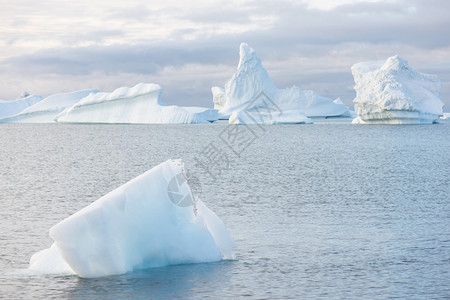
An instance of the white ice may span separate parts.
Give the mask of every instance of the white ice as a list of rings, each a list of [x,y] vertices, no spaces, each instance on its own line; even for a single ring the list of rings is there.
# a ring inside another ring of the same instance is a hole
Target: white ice
[[[47,97],[17,114],[0,120],[1,123],[52,123],[55,121],[55,117],[66,108],[76,103],[81,99],[91,94],[97,93],[99,90],[91,89],[82,90],[73,92],[55,94]]]
[[[214,109],[220,110],[223,108],[226,101],[225,95],[225,91],[223,88],[219,87],[212,87],[211,90],[213,97]]]
[[[243,111],[233,112],[229,119],[229,124],[242,125],[264,124],[268,125],[283,124],[312,124],[313,122],[310,118],[306,117],[303,113],[295,110],[289,110],[291,111],[275,112],[270,112],[258,111],[260,112]]]
[[[44,99],[40,96],[36,95],[29,95],[20,99],[10,101],[6,101],[0,100],[0,119],[15,115],[21,112],[25,109],[34,104]]]
[[[358,116],[352,122],[356,124],[428,124],[437,122],[442,114],[443,104],[440,99],[440,93],[441,83],[437,76],[420,73],[409,66],[407,61],[398,56],[391,56],[386,61],[364,62],[353,65],[351,69],[355,82],[356,97],[353,102]]]
[[[222,107],[219,112],[219,118],[224,118],[229,117],[231,113],[257,109],[261,110],[267,108],[270,110],[274,109],[278,111],[295,111],[302,113],[308,117],[319,117],[342,116],[348,115],[348,109],[343,103],[335,103],[330,99],[319,95],[312,91],[306,90],[304,91],[295,86],[287,89],[278,89],[275,85],[262,65],[260,60],[253,49],[243,42],[240,46],[240,58],[236,73],[232,77],[225,86],[225,90],[214,86],[212,89],[214,105],[218,108]]]
[[[121,274],[138,269],[188,263],[213,262],[233,258],[232,250],[235,244],[229,232],[217,215],[206,207],[200,199],[194,201],[190,188],[183,175],[183,164],[181,160],[168,160],[126,183],[52,227],[49,235],[54,239],[54,243],[50,248],[36,253],[30,260],[30,269],[40,273],[71,273],[87,278]]]
[[[160,99],[162,89],[158,84],[148,83],[141,83],[131,87],[121,87],[110,93],[99,93],[86,97],[79,102],[65,110],[56,118],[57,122],[76,123],[125,123],[148,124],[174,124],[197,123],[208,123],[217,120],[217,110],[207,108],[193,107],[165,106]]]

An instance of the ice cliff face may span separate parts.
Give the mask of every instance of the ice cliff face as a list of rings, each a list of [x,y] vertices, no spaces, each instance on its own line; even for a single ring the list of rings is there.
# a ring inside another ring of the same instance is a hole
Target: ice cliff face
[[[159,100],[163,89],[157,84],[149,83],[140,83],[133,87],[121,87],[110,93],[99,93],[90,95],[74,105],[68,108],[56,117],[56,122],[71,123],[125,123],[148,124],[172,124],[195,123],[207,123],[217,120],[217,111],[212,109],[193,107],[166,106]]]
[[[30,95],[23,98],[11,101],[4,101],[0,100],[0,119],[15,115],[19,113],[30,106],[44,99],[40,96],[36,95]]]
[[[212,87],[211,89],[213,96],[214,109],[221,110],[223,107],[225,103],[225,91],[223,88],[219,87]]]
[[[355,110],[358,116],[352,122],[359,124],[426,124],[437,122],[442,112],[443,104],[440,100],[440,91],[441,83],[437,76],[420,73],[409,66],[407,61],[398,56],[392,56],[385,61],[369,62],[364,62],[353,65],[351,69],[355,82],[356,97],[354,100]]]
[[[210,262],[233,258],[232,250],[235,244],[229,232],[218,216],[213,212],[199,199],[194,198],[183,173],[184,168],[181,160],[168,160],[135,178],[102,197],[96,201],[50,228],[50,236],[55,240],[52,246],[33,255],[30,261],[30,269],[40,273],[61,273],[76,274],[81,277],[97,277],[122,274],[137,269],[189,263]]]
[[[55,121],[55,117],[67,107],[71,106],[76,103],[81,99],[91,94],[97,93],[98,90],[87,89],[68,93],[55,94],[47,97],[22,111],[18,114],[0,120],[0,123],[52,123]]]
[[[240,58],[236,73],[232,77],[227,83],[223,92],[216,88],[212,89],[215,104],[218,108],[223,105],[218,114],[226,117],[236,112],[252,110],[262,108],[261,106],[273,108],[281,112],[286,111],[296,111],[310,117],[318,117],[341,116],[348,114],[348,109],[343,103],[336,103],[311,91],[304,91],[295,86],[287,89],[278,89],[273,82],[253,49],[243,42],[240,46]],[[261,97],[265,99],[261,104]]]

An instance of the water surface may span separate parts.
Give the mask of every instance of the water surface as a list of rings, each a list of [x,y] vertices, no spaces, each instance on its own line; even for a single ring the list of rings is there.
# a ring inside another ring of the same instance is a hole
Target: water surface
[[[426,126],[361,126],[351,125],[348,120],[317,120],[313,125],[229,127],[224,121],[208,125],[120,125],[2,124],[0,131],[0,298],[136,299],[161,298],[267,298],[382,299],[394,297],[413,299],[450,298],[450,154],[450,122]],[[74,276],[37,275],[26,270],[32,254],[51,245],[47,229],[127,181],[169,158],[183,158],[187,168],[200,180],[195,190],[207,205],[224,221],[238,244],[235,261],[175,266],[137,271],[129,274],[93,279],[84,279]]]

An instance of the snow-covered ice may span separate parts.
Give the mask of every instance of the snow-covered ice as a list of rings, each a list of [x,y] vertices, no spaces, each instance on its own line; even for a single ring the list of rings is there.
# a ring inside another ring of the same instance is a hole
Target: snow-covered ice
[[[217,120],[217,110],[207,108],[193,107],[165,106],[160,99],[162,89],[158,84],[150,83],[141,83],[131,87],[121,87],[110,93],[99,93],[91,95],[65,110],[56,118],[57,122],[76,123],[125,123],[148,124],[173,124],[196,123],[208,123]]]
[[[234,112],[238,113],[245,110],[252,110],[265,107],[272,109],[274,108],[279,111],[295,111],[302,113],[308,117],[319,117],[342,116],[348,115],[348,109],[343,103],[336,103],[330,99],[319,95],[312,91],[306,90],[304,91],[295,86],[287,89],[278,89],[275,85],[262,65],[261,61],[252,48],[245,43],[240,44],[240,58],[236,73],[232,77],[226,84],[224,91],[216,87],[212,88],[214,105],[218,108],[223,105],[218,114],[224,117],[228,117]],[[261,96],[265,101],[260,101]]]
[[[219,87],[212,87],[211,90],[213,97],[213,99],[214,109],[221,110],[223,107],[225,103],[225,91],[223,88]]]
[[[66,108],[73,105],[81,99],[91,94],[95,94],[99,91],[95,89],[88,89],[72,92],[55,94],[47,97],[17,114],[0,120],[0,123],[52,123],[55,121],[55,117]]]
[[[184,167],[181,160],[168,160],[135,178],[116,189],[52,227],[49,235],[55,240],[52,246],[33,255],[30,261],[30,269],[40,273],[63,273],[76,274],[82,277],[96,277],[121,274],[137,269],[178,264],[219,261],[233,258],[232,250],[235,244],[228,230],[216,214],[207,208],[201,200],[193,201],[193,195],[184,176]]]
[[[40,96],[36,95],[29,95],[20,99],[10,101],[6,101],[0,100],[0,119],[15,115],[21,112],[25,109],[34,104],[44,99]]]
[[[352,122],[356,124],[430,124],[438,121],[443,112],[443,103],[440,99],[440,93],[441,83],[437,76],[420,73],[409,66],[406,60],[398,56],[391,56],[386,61],[364,62],[353,65],[351,69],[355,82],[356,97],[353,102],[358,116]]]

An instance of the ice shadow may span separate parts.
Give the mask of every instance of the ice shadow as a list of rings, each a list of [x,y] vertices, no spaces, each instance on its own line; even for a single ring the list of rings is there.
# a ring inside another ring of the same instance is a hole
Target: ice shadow
[[[221,261],[223,262],[180,265],[140,270],[122,275],[88,279],[82,278],[78,278],[75,286],[70,287],[66,290],[68,299],[161,299],[186,298],[197,297],[202,295],[217,296],[221,294],[221,290],[229,280],[231,276],[233,267],[233,261]]]

